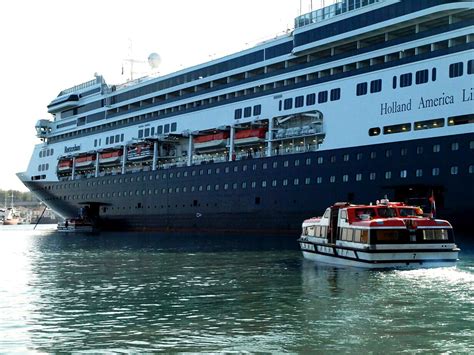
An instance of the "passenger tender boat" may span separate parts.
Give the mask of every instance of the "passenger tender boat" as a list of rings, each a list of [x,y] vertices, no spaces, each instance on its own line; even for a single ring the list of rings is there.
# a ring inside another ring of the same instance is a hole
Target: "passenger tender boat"
[[[423,214],[421,208],[414,206],[409,206],[399,202],[390,202],[386,199],[373,205],[352,205],[348,203],[338,203],[326,209],[324,216],[309,219],[304,221],[302,227],[302,236],[298,239],[304,257],[311,260],[334,264],[367,268],[409,268],[454,266],[458,258],[459,250],[454,242],[453,228],[448,221],[436,219]]]

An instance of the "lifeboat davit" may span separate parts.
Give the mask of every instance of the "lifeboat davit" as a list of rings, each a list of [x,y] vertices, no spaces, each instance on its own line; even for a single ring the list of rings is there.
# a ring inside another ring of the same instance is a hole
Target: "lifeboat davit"
[[[194,138],[194,145],[195,149],[209,149],[216,148],[225,147],[227,143],[227,139],[229,138],[229,132],[221,132],[212,134],[200,136]]]

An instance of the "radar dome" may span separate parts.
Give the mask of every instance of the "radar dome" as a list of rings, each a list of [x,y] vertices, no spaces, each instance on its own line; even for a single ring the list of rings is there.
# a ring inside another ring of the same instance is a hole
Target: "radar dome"
[[[151,68],[155,69],[158,68],[161,63],[161,58],[159,54],[155,53],[151,53],[148,57],[148,62]]]

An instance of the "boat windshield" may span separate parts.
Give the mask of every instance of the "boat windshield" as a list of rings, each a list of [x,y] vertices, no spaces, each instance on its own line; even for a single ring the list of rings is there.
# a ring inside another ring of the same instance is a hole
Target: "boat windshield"
[[[397,215],[396,212],[396,210],[392,208],[378,208],[378,215],[383,218],[387,218],[394,217]]]
[[[423,213],[421,209],[418,210],[413,208],[400,208],[399,210],[398,208],[399,215],[402,217],[414,217],[420,215],[424,214]]]

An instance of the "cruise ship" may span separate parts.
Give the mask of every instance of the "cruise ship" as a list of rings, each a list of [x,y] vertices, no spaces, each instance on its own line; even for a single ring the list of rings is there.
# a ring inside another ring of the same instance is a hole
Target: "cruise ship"
[[[23,183],[49,207],[64,218],[75,218],[80,215],[93,219],[102,229],[274,233],[299,232],[302,220],[321,213],[335,201],[358,202],[374,201],[382,196],[426,208],[429,196],[436,200],[437,216],[451,221],[455,229],[467,229],[474,207],[474,2],[465,0],[343,0],[295,18],[294,30],[245,50],[164,76],[143,78],[121,85],[109,85],[102,76],[60,92],[47,107],[51,117],[35,123],[38,140],[26,171],[18,174]]]

